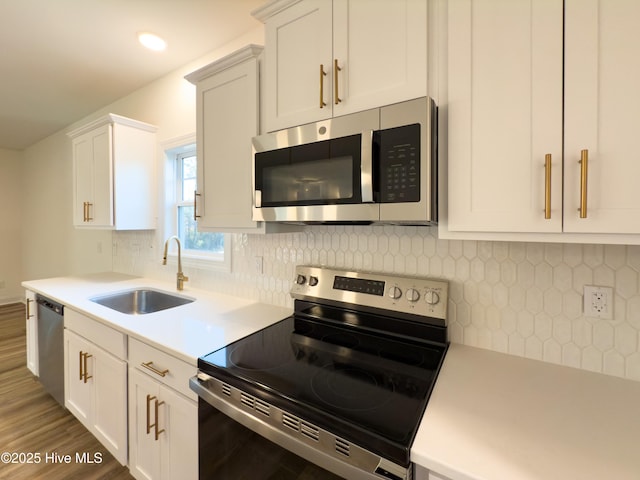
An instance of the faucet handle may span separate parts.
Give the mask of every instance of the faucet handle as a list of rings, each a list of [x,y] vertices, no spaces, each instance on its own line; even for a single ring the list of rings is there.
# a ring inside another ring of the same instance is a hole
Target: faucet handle
[[[181,291],[184,287],[184,282],[189,280],[189,277],[184,275],[182,272],[178,272],[177,275],[177,290]]]

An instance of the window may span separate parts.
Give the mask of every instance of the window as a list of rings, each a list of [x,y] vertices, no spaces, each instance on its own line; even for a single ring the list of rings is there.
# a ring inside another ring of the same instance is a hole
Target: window
[[[197,161],[195,151],[177,155],[177,188],[176,197],[178,201],[176,206],[177,210],[177,234],[181,241],[184,252],[189,255],[211,256],[224,255],[224,234],[220,233],[198,232],[196,219],[194,217],[194,195],[196,188]]]
[[[165,239],[176,234],[180,240],[182,249],[182,261],[184,265],[200,268],[230,271],[230,266],[229,252],[230,236],[222,233],[202,232],[197,231],[197,222],[194,216],[194,195],[197,188],[197,158],[194,144],[165,149],[166,167],[165,196],[166,200],[165,231]],[[171,242],[170,258],[174,261],[177,254],[176,242]]]

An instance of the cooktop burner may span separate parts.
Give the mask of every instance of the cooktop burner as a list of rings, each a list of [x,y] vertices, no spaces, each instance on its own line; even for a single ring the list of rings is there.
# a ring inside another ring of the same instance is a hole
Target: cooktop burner
[[[354,367],[328,364],[311,378],[311,388],[320,401],[340,410],[351,411],[357,410],[364,411],[381,407],[391,400],[394,389],[392,384],[386,388],[381,383],[385,380],[380,378],[372,372]]]

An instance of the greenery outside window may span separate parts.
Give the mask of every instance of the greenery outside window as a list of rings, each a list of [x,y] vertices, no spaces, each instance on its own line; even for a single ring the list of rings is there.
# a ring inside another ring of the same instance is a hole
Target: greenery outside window
[[[199,268],[230,271],[230,247],[231,238],[228,234],[209,232],[198,232],[197,227],[197,222],[194,216],[194,197],[197,186],[197,160],[195,144],[191,144],[165,150],[166,168],[165,194],[167,210],[165,220],[165,240],[172,235],[177,235],[180,240],[182,249],[182,261],[185,266],[191,266]],[[176,243],[171,241],[170,260],[177,255]]]

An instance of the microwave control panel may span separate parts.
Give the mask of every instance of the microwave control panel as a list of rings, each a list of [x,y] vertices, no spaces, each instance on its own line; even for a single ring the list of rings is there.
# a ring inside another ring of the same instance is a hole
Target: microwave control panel
[[[374,140],[379,146],[379,154],[378,163],[379,167],[380,203],[420,202],[420,124],[412,124],[399,127],[377,131],[374,136]]]

